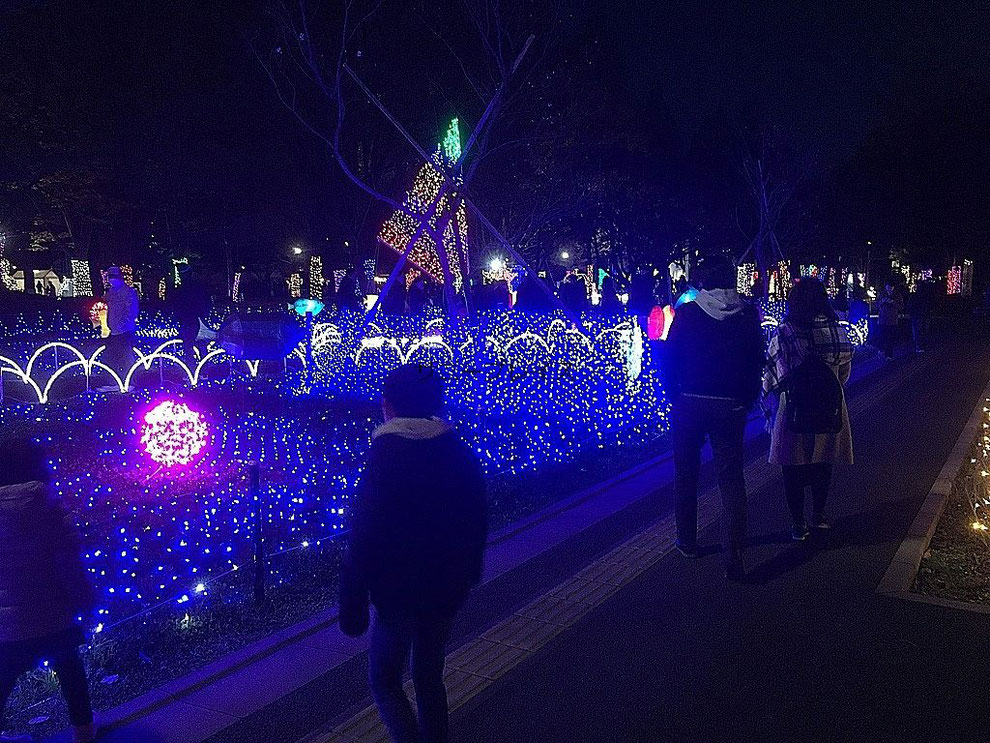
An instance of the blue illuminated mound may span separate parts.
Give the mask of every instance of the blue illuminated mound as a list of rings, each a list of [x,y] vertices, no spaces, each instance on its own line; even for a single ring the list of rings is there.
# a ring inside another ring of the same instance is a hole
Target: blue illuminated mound
[[[580,333],[560,316],[511,312],[485,314],[472,324],[454,323],[438,317],[386,318],[366,327],[362,315],[344,312],[331,315],[314,329],[314,375],[311,381],[298,365],[276,381],[248,375],[204,377],[190,390],[174,371],[163,389],[141,389],[129,396],[83,395],[39,405],[7,406],[3,420],[43,429],[54,451],[54,484],[83,533],[86,563],[100,592],[101,621],[109,631],[118,622],[153,607],[189,610],[206,596],[237,603],[250,595],[250,581],[237,572],[251,564],[254,503],[249,492],[247,461],[256,460],[262,467],[262,496],[266,506],[266,542],[271,553],[320,547],[347,529],[349,504],[375,427],[380,423],[379,397],[383,375],[405,361],[432,365],[447,381],[447,415],[478,452],[488,475],[531,471],[576,457],[582,450],[652,439],[666,429],[667,405],[653,358],[636,321],[631,317],[589,318]],[[173,467],[161,466],[141,444],[141,416],[164,400],[178,401],[202,414],[209,428],[209,442],[192,462]],[[290,558],[273,562],[273,582],[291,584],[303,574]],[[158,386],[158,374],[152,370],[141,377]]]
[[[269,386],[237,391],[220,385],[189,391],[145,391],[109,399],[86,397],[34,409],[48,434],[53,453],[53,486],[72,514],[83,537],[84,557],[100,595],[100,620],[108,629],[124,618],[159,604],[186,604],[237,580],[236,571],[250,566],[253,554],[254,504],[249,485],[249,461],[259,461],[262,473],[261,494],[266,508],[265,533],[268,553],[319,546],[346,528],[347,507],[377,420],[376,406],[352,401],[327,401],[315,406],[310,400],[278,397]],[[140,419],[144,412],[165,399],[183,402],[204,415],[210,432],[207,445],[191,463],[169,467],[156,462],[141,443]],[[276,583],[293,580],[293,571],[284,561],[273,563]]]
[[[585,317],[580,331],[559,314],[504,312],[483,313],[475,323],[458,323],[442,318],[383,317],[365,328],[360,318],[343,315],[317,326],[315,359],[318,370],[313,392],[326,396],[355,395],[363,399],[377,399],[384,375],[404,362],[430,365],[444,377],[447,389],[447,414],[480,454],[487,472],[514,472],[574,457],[582,448],[633,440],[665,430],[668,406],[660,385],[659,372],[635,317]]]

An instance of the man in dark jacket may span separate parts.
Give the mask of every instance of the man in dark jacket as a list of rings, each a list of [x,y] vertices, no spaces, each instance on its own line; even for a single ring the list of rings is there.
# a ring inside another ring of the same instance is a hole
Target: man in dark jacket
[[[77,649],[85,640],[76,617],[93,610],[93,594],[81,559],[78,539],[66,513],[49,492],[47,463],[43,451],[28,439],[14,439],[2,442],[5,459],[0,471],[0,732],[2,736],[4,708],[19,676],[36,667],[45,659],[50,661],[67,704],[74,743],[90,743],[97,738],[85,671]]]
[[[341,628],[352,634],[363,631],[360,620],[351,619],[369,597],[376,610],[369,657],[370,684],[383,721],[395,741],[447,741],[448,711],[443,675],[445,652],[453,618],[480,577],[487,532],[487,511],[484,483],[476,455],[438,415],[443,405],[443,382],[431,368],[408,363],[390,373],[384,383],[383,406],[386,422],[374,432],[371,449],[352,515],[348,555],[341,578]],[[419,724],[402,687],[402,675],[411,654]]]
[[[756,308],[745,303],[735,290],[735,267],[726,257],[708,259],[701,273],[703,287],[692,302],[685,303],[677,309],[665,346],[667,390],[673,405],[672,430],[675,467],[675,511],[678,533],[677,547],[684,556],[697,557],[697,492],[701,451],[706,435],[711,443],[722,501],[727,576],[736,580],[743,576],[742,547],[746,529],[746,496],[743,469],[743,445],[747,413],[759,394],[764,357],[764,342]]]

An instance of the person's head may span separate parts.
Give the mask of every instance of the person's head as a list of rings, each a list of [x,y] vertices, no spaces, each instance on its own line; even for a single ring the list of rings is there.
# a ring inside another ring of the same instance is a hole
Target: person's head
[[[126,283],[124,279],[123,274],[120,268],[116,266],[112,266],[106,271],[107,280],[111,287],[116,288],[120,288]]]
[[[444,403],[444,383],[439,374],[429,366],[417,364],[404,364],[387,374],[384,381],[382,398],[383,410],[386,420],[396,417],[413,418],[429,418],[439,415]]]
[[[827,292],[823,283],[817,279],[810,277],[803,277],[795,283],[788,294],[787,301],[787,313],[786,320],[793,324],[801,326],[808,326],[818,317],[823,315],[828,318],[833,320],[837,317],[830,303]]]
[[[5,455],[5,464],[0,469],[0,487],[4,486],[35,481],[48,482],[50,477],[47,456],[43,448],[28,437],[24,436],[5,437],[1,442]]]
[[[716,255],[705,259],[699,268],[699,278],[701,286],[706,290],[721,289],[736,289],[736,270],[734,262],[728,257],[723,255]]]

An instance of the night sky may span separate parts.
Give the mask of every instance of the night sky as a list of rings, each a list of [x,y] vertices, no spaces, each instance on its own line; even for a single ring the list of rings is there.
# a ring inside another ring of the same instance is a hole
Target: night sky
[[[167,3],[136,3],[123,0],[5,0],[0,16],[0,66],[12,73],[0,87],[5,106],[14,112],[0,150],[0,180],[22,179],[47,158],[51,167],[99,162],[112,174],[116,191],[144,199],[109,229],[93,231],[108,261],[135,242],[147,242],[151,215],[168,210],[187,215],[188,241],[234,240],[246,256],[291,239],[336,243],[380,221],[335,169],[324,144],[304,131],[280,105],[251,48],[272,49],[271,19],[264,0],[173,0]],[[915,168],[908,174],[892,172],[900,143],[880,154],[861,151],[872,134],[928,109],[948,108],[925,125],[933,142],[941,140],[941,128],[954,125],[950,102],[967,96],[990,101],[990,70],[984,41],[990,28],[990,5],[983,3],[626,2],[561,3],[562,22],[553,32],[537,22],[532,31],[560,42],[570,58],[593,57],[599,87],[574,82],[567,94],[605,97],[587,104],[623,112],[613,123],[616,138],[638,130],[667,133],[688,171],[697,170],[700,135],[719,117],[732,124],[771,119],[815,162],[824,179],[868,161],[886,168],[871,189],[910,193],[914,213],[928,196],[911,191],[950,175],[926,172],[950,162],[972,162],[977,175],[987,157],[978,116],[946,138],[957,149],[948,154],[925,151],[902,155]],[[422,24],[406,25],[408,4],[386,2],[370,33],[355,44],[364,49],[361,73],[427,147],[449,115],[458,114],[470,125],[481,109],[457,74],[456,66]],[[381,181],[398,192],[418,166],[409,149],[395,143],[377,162]],[[21,126],[41,108],[58,123],[48,142],[39,146]],[[33,207],[20,190],[0,218],[25,221]],[[981,192],[959,211],[978,212],[990,202],[986,184],[964,184],[963,193]],[[421,17],[443,19],[456,1],[421,5]],[[503,4],[518,28],[525,28],[527,2]],[[468,29],[446,28],[454,44],[472,45]],[[388,127],[366,105],[361,124]],[[543,61],[548,70],[564,63],[551,53]],[[847,183],[865,180],[855,171],[844,176]],[[888,178],[915,181],[887,187]],[[494,177],[512,171],[510,161]]]
[[[730,110],[758,105],[793,127],[807,140],[842,156],[858,145],[870,127],[907,106],[933,103],[969,84],[990,89],[990,76],[986,40],[990,27],[990,7],[987,3],[850,2],[697,2],[690,1],[623,3],[623,12],[607,11],[615,3],[602,3],[602,41],[621,57],[627,86],[640,92],[646,101],[662,101],[689,132],[720,106]]]

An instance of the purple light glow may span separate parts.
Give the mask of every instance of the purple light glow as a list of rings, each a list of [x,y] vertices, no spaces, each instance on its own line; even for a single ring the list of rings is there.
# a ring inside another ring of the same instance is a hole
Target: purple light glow
[[[185,404],[172,401],[163,401],[144,414],[140,442],[152,460],[166,467],[190,464],[206,445],[209,434],[207,423],[202,415]]]

